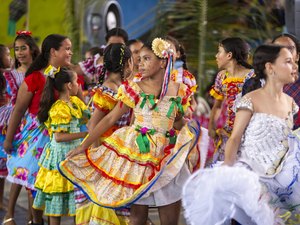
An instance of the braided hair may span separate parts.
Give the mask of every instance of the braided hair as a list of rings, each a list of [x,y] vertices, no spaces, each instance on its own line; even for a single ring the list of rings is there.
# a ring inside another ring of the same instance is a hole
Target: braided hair
[[[101,73],[99,77],[99,84],[103,84],[105,77],[106,72],[119,73],[121,74],[121,77],[123,81],[125,79],[124,74],[124,69],[126,64],[131,57],[131,52],[129,48],[125,45],[120,43],[114,43],[116,44],[111,44],[106,47],[104,51],[103,66],[102,72]]]

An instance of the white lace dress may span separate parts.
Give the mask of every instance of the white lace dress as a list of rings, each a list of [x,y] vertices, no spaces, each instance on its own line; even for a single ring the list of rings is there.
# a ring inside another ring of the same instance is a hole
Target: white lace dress
[[[186,183],[183,190],[183,203],[185,210],[185,215],[190,224],[222,224],[227,220],[236,216],[239,211],[243,210],[251,224],[274,224],[275,217],[274,210],[279,208],[285,210],[291,210],[296,209],[300,203],[300,184],[298,179],[298,175],[300,170],[300,140],[297,136],[300,131],[296,131],[292,134],[292,114],[298,112],[298,106],[293,103],[293,110],[288,117],[284,119],[270,114],[254,112],[251,99],[244,97],[236,104],[236,109],[245,109],[250,110],[253,114],[243,136],[239,151],[239,157],[236,164],[232,167],[222,166],[209,169],[201,170],[194,174]]]

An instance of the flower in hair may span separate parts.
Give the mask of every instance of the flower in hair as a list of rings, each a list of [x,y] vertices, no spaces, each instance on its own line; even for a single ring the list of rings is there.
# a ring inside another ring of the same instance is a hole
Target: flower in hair
[[[160,58],[168,58],[169,54],[173,52],[170,48],[170,44],[166,41],[160,38],[155,38],[152,42],[152,49],[155,55],[159,57]]]
[[[55,74],[59,72],[60,71],[60,67],[56,68],[51,65],[50,65],[45,69],[44,73],[46,76],[54,79],[55,78]]]
[[[32,32],[31,31],[27,31],[23,30],[25,31],[20,30],[22,31],[17,31],[16,34],[18,35],[22,35],[31,36]]]

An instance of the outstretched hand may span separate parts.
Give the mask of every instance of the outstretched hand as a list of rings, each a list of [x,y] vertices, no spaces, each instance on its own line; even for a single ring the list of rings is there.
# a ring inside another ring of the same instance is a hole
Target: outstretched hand
[[[83,149],[81,145],[79,146],[67,153],[66,157],[69,158],[73,157],[74,156],[84,152],[85,151],[84,147]]]

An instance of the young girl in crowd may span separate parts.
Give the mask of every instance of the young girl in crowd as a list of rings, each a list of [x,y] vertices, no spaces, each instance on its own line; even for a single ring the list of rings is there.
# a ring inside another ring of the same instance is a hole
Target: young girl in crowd
[[[130,49],[123,44],[110,44],[104,50],[103,69],[100,79],[100,86],[97,87],[93,96],[93,104],[95,107],[91,118],[88,123],[88,128],[91,133],[100,120],[114,108],[118,101],[117,96],[118,89],[121,84],[130,74],[133,68]],[[103,208],[89,201],[81,191],[76,192],[77,207],[76,212],[76,224],[80,225],[91,224],[95,225],[97,224],[101,225],[108,224],[120,224],[119,220],[113,210]],[[98,147],[105,138],[110,136],[114,131],[130,123],[130,112],[127,112],[107,131],[100,137],[100,140],[96,140],[95,147]],[[107,79],[104,81],[105,74],[108,74]]]
[[[297,76],[297,67],[290,51],[285,47],[274,45],[262,45],[254,52],[253,65],[256,75],[255,80],[259,83],[261,78],[265,80],[264,86],[243,96],[236,104],[236,117],[232,133],[226,144],[224,166],[210,169],[195,173],[185,185],[184,198],[186,213],[188,219],[198,224],[216,224],[229,218],[233,215],[238,218],[241,214],[241,209],[246,213],[249,221],[253,221],[257,224],[274,224],[274,211],[291,210],[298,210],[300,202],[299,175],[300,167],[299,160],[300,148],[299,130],[295,136],[291,136],[291,130],[293,126],[293,115],[299,110],[293,99],[282,91],[284,85],[294,82]]]
[[[55,225],[60,224],[61,216],[75,216],[75,207],[74,186],[67,180],[61,176],[57,169],[57,165],[65,158],[67,153],[79,145],[81,141],[80,139],[85,137],[88,132],[80,132],[80,125],[86,123],[89,117],[89,111],[86,105],[76,96],[79,88],[77,82],[77,74],[64,68],[58,68],[56,72],[52,69],[43,72],[48,77],[42,95],[38,117],[40,123],[44,123],[48,130],[50,137],[50,142],[46,144],[39,161],[40,168],[37,175],[34,187],[38,190],[34,199],[33,208],[44,211],[44,215],[49,216],[50,225]],[[56,90],[58,93],[58,100],[56,100]]]
[[[146,224],[149,205],[158,206],[161,224],[177,224],[180,210],[181,188],[190,173],[185,162],[188,154],[197,140],[197,135],[193,131],[199,131],[198,124],[191,128],[192,124],[184,125],[183,114],[188,105],[190,97],[192,93],[186,85],[169,81],[172,59],[169,43],[157,37],[150,45],[145,43],[140,53],[141,60],[139,64],[139,69],[144,79],[137,83],[128,81],[121,85],[118,92],[119,101],[112,111],[101,120],[83,143],[69,154],[69,158],[60,164],[60,170],[69,179],[84,190],[91,200],[100,205],[113,208],[124,207],[131,204],[130,224]],[[134,110],[135,119],[132,125],[118,129],[97,148],[86,150],[91,144],[109,128],[123,115],[131,108]],[[181,131],[177,135],[173,128]]]
[[[23,81],[25,73],[33,61],[38,55],[40,51],[37,45],[34,40],[31,36],[31,32],[27,31],[18,31],[14,43],[14,69],[7,70],[3,72],[6,82],[6,94],[8,98],[8,102],[0,108],[0,135],[1,143],[3,144],[5,137],[6,132],[9,119],[16,101],[18,90],[20,86]],[[1,166],[2,169],[0,174],[6,177],[7,173],[6,162],[7,157],[2,145],[0,147],[0,160],[2,165]]]
[[[215,98],[215,101],[211,111],[209,124],[208,128],[210,137],[214,139],[216,147],[215,154],[215,159],[224,160],[224,150],[227,139],[230,137],[235,119],[235,114],[233,107],[236,97],[242,90],[243,85],[245,81],[254,75],[252,68],[247,62],[250,48],[247,43],[241,39],[233,37],[235,38],[226,38],[219,43],[218,52],[216,55],[217,64],[220,71],[217,76],[213,87],[209,93]],[[220,108],[222,108],[222,112],[226,114],[226,120],[222,129],[215,130],[215,115]]]
[[[3,72],[11,67],[11,60],[9,48],[4,45],[0,44],[0,111],[7,102],[6,95],[6,81],[4,75],[3,77]],[[5,180],[6,175],[7,177],[6,159],[6,155],[2,147],[4,139],[4,134],[3,125],[0,125],[0,210],[4,210],[5,208],[3,205],[4,186]],[[1,112],[0,117],[1,117],[2,117],[2,113]],[[1,123],[3,121],[2,118],[1,119]]]
[[[8,175],[7,179],[13,183],[11,187],[8,206],[8,210],[5,216],[4,221],[6,225],[15,224],[13,219],[14,215],[14,210],[19,193],[21,189],[21,185],[33,190],[36,175],[39,169],[38,161],[45,145],[49,140],[48,134],[44,126],[38,122],[37,117],[41,95],[46,81],[44,73],[45,69],[51,64],[56,68],[70,65],[72,53],[71,48],[71,41],[65,36],[55,34],[51,34],[45,38],[42,44],[41,52],[26,72],[24,80],[19,89],[13,112],[10,118],[5,141],[4,142],[4,149],[9,154],[7,163],[8,171]],[[42,224],[42,213],[33,209],[33,222],[36,224]],[[20,132],[16,133],[19,126],[21,128]],[[26,110],[28,113],[25,115]]]

